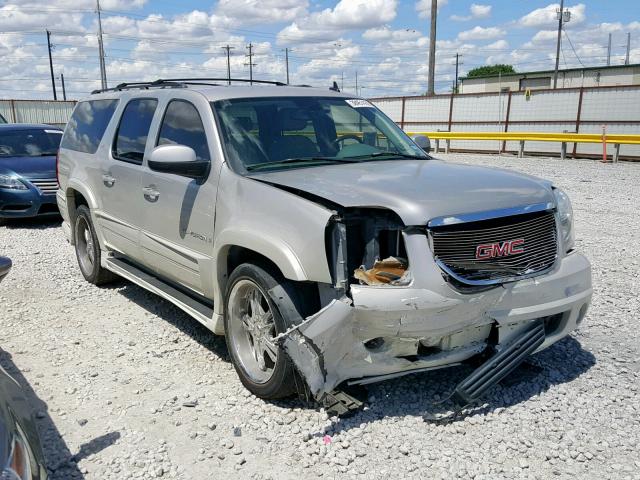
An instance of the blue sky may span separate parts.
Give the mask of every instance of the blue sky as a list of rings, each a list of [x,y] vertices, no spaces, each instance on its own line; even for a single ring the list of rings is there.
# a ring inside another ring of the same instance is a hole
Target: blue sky
[[[108,83],[183,76],[226,76],[226,58],[221,46],[232,44],[232,75],[247,78],[246,44],[255,44],[255,78],[285,80],[284,48],[290,48],[290,73],[292,82],[329,86],[334,79],[353,92],[357,71],[360,95],[375,96],[423,93],[426,88],[430,0],[219,0],[215,1],[129,0],[102,0]],[[49,0],[44,6],[40,0],[0,0],[0,56],[3,60],[3,73],[0,79],[0,98],[47,98],[51,96],[45,29],[52,31],[54,69],[59,88],[59,73],[64,73],[68,96],[76,98],[99,86],[95,0]],[[436,70],[436,90],[445,93],[453,87],[456,52],[461,55],[460,75],[464,75],[470,68],[490,63],[510,63],[519,71],[553,68],[556,31],[555,2],[514,0],[439,0]],[[623,63],[627,31],[631,33],[631,63],[640,62],[640,1],[620,0],[581,0],[564,4],[573,13],[563,35],[561,67],[605,65],[608,34],[613,34],[612,64]]]

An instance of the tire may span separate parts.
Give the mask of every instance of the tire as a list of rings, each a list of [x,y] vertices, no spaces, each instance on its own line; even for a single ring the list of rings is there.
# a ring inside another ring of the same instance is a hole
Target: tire
[[[256,396],[265,399],[275,399],[289,396],[296,391],[296,374],[289,358],[280,347],[272,345],[265,348],[264,342],[276,335],[281,333],[291,326],[291,321],[283,317],[266,292],[276,286],[288,282],[277,272],[267,266],[244,263],[237,267],[230,276],[224,302],[224,321],[226,342],[232,362],[243,385]],[[274,349],[276,353],[275,360],[272,356]]]
[[[98,239],[92,224],[90,212],[87,206],[82,205],[77,208],[73,231],[76,255],[81,273],[87,281],[95,285],[102,285],[116,279],[117,275],[101,267],[101,252]]]

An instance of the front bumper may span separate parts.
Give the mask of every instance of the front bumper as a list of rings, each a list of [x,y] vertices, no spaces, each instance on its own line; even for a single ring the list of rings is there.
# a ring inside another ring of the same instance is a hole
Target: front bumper
[[[34,185],[28,185],[28,190],[20,190],[0,189],[0,218],[4,218],[8,219],[15,218],[22,218],[51,215],[59,215],[55,194],[43,194]]]
[[[498,350],[517,336],[533,322],[542,320],[545,325],[545,339],[536,351],[543,349],[565,336],[579,325],[587,310],[592,294],[590,264],[584,256],[574,252],[560,259],[553,271],[545,275],[508,284],[481,293],[465,294],[457,292],[447,284],[437,270],[427,265],[422,269],[411,268],[415,272],[424,272],[408,287],[371,286],[351,285],[352,302],[346,299],[333,301],[323,309],[280,337],[281,343],[306,380],[313,394],[318,397],[330,392],[341,382],[368,383],[410,373],[454,365],[484,351],[489,344],[490,332],[497,332],[497,338],[491,340]]]

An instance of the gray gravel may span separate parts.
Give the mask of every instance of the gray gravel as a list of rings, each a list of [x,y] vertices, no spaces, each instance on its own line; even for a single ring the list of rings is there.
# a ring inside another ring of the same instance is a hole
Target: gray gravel
[[[408,377],[372,386],[367,409],[344,421],[329,417],[319,408],[296,401],[264,402],[244,391],[230,363],[223,339],[213,335],[170,304],[123,280],[107,288],[95,288],[82,280],[72,248],[63,239],[58,222],[22,221],[0,228],[0,252],[13,258],[15,270],[0,286],[0,361],[31,391],[52,479],[205,478],[297,479],[302,478],[570,478],[640,478],[639,320],[640,278],[640,164],[605,165],[589,161],[483,156],[443,155],[447,160],[505,167],[553,179],[571,195],[576,213],[577,245],[593,261],[594,303],[581,330],[533,358],[532,363],[489,392],[485,404],[464,418],[447,425],[424,422],[423,417],[469,371],[462,367]]]

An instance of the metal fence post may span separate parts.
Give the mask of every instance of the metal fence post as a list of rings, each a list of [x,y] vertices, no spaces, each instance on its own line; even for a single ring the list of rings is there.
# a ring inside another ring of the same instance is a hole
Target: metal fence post
[[[518,158],[523,158],[524,154],[524,151],[525,141],[520,139],[519,144]]]
[[[614,148],[613,162],[616,163],[619,161],[620,145],[621,144],[616,144],[615,143]]]
[[[565,160],[567,151],[567,144],[566,142],[562,142],[561,145],[561,151],[560,156],[561,160]],[[568,133],[568,130],[563,130],[563,133]]]
[[[12,115],[12,123],[18,123],[16,113],[15,102],[16,101],[12,99],[10,102]]]

